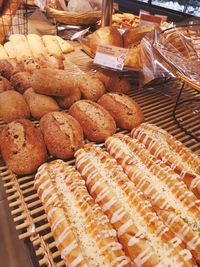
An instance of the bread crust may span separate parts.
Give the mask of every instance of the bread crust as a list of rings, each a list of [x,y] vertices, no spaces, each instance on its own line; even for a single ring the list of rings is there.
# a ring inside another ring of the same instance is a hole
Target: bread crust
[[[132,128],[137,126],[140,125],[144,118],[143,113],[138,103],[130,97],[123,94],[109,93],[104,95],[99,99],[97,103],[104,107],[112,116],[115,120],[117,125],[118,126],[125,129],[132,130]]]
[[[16,119],[27,118],[31,117],[30,116],[30,111],[28,106],[23,96],[19,93],[15,91],[11,90],[3,92],[0,95],[0,117],[6,122],[10,122]]]
[[[9,80],[2,76],[0,76],[0,93],[5,92],[3,91],[13,90],[13,88],[9,81]]]
[[[0,60],[0,73],[1,75],[9,80],[10,80],[12,76],[18,72],[20,72],[24,71],[24,67],[22,63],[17,62],[15,59],[11,59],[7,60],[6,59],[4,60]]]
[[[81,125],[85,135],[90,141],[94,141],[99,142],[105,141],[107,137],[115,133],[116,129],[116,125],[114,120],[110,114],[101,106],[89,100],[81,100],[73,104],[69,110],[69,114],[75,118],[80,124]]]
[[[83,132],[81,127],[79,123],[71,116],[65,113],[59,112],[50,112],[41,118],[40,123],[40,127],[43,134],[45,143],[50,153],[57,158],[66,159],[73,157],[75,151],[83,146],[84,142]]]
[[[11,77],[10,81],[11,83],[11,84],[19,93],[24,94],[27,89],[31,88],[31,80],[32,74],[28,72],[19,72],[15,74]]]
[[[75,86],[73,91],[69,96],[63,97],[56,97],[56,100],[58,104],[61,108],[67,109],[71,107],[73,104],[81,99],[81,93],[78,87],[76,86]]]
[[[1,152],[4,160],[9,169],[15,173],[19,175],[29,174],[35,172],[39,166],[47,160],[47,154],[46,149],[42,135],[38,127],[35,126],[32,122],[25,119],[21,119],[10,123],[5,126],[2,131],[1,138]]]

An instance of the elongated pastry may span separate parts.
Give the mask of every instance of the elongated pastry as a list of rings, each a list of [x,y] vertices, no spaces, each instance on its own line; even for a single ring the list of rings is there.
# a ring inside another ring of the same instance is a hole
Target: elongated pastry
[[[163,183],[162,179],[164,174],[160,173],[161,179],[154,175],[150,170],[154,168],[155,166],[150,169],[144,164],[140,157],[141,154],[145,156],[144,146],[140,144],[135,140],[128,136],[120,134],[117,134],[107,139],[105,144],[108,151],[117,161],[121,165],[128,176],[137,188],[139,190],[141,190],[150,201],[159,216],[168,226],[172,231],[184,241],[187,247],[192,253],[198,262],[200,262],[200,241],[198,228],[193,219],[193,224],[192,224],[190,212],[188,212],[189,207],[183,207],[179,200],[173,196],[169,188]],[[177,175],[174,173],[171,180],[175,185]],[[192,193],[187,190],[184,196],[192,195]],[[197,204],[200,202],[196,199],[191,204]],[[132,149],[133,146],[138,147],[137,152]],[[198,216],[197,218],[197,225],[198,223]]]
[[[39,35],[35,34],[28,34],[27,37],[27,41],[30,48],[34,57],[37,58],[42,56],[46,57],[48,54],[48,52],[44,45],[42,41],[42,39]]]
[[[99,206],[95,204],[92,198],[88,193],[87,189],[83,180],[78,172],[72,167],[60,160],[59,160],[44,164],[39,168],[35,178],[35,187],[45,207],[54,237],[62,258],[64,259],[67,266],[100,266],[110,267],[125,266],[131,266],[130,261],[125,255],[120,244],[118,243],[115,231],[109,223],[107,218],[103,213]]]
[[[4,46],[0,44],[0,60],[4,59],[8,59],[9,58],[7,54],[5,48],[4,50]]]
[[[10,59],[16,59],[16,54],[12,43],[9,41],[10,42],[6,42],[4,45],[4,48]]]
[[[44,35],[43,37],[42,35],[42,40],[49,54],[51,54],[59,58],[63,58],[63,54],[60,46],[59,43],[54,36],[50,35]]]
[[[89,144],[75,153],[76,161],[76,165],[82,176],[85,180],[89,191],[95,200],[102,208],[113,226],[117,231],[119,239],[125,250],[136,266],[194,266],[191,254],[189,251],[181,247],[181,240],[174,235],[156,215],[149,201],[144,196],[141,191],[138,191],[117,163],[108,153],[103,151],[100,147]]]
[[[64,54],[70,53],[70,52],[74,51],[74,47],[67,41],[58,36],[54,36],[54,37],[58,42],[61,49]]]
[[[191,150],[187,148],[180,142],[166,131],[152,124],[147,123],[143,123],[137,128],[133,129],[131,135],[145,145],[151,153],[157,157],[173,168],[176,172],[181,174],[182,178],[187,173],[191,173],[191,174],[195,173],[200,175],[200,157],[194,154]]]
[[[9,37],[9,39],[10,41],[13,46],[17,60],[21,61],[29,59],[34,57],[29,46],[26,38],[25,35],[19,34],[14,34]]]

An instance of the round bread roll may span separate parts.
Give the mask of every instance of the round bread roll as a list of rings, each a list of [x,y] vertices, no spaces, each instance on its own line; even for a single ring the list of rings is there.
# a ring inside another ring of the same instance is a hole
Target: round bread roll
[[[137,127],[144,119],[143,113],[138,103],[128,96],[123,94],[111,93],[109,93],[104,95],[98,100],[98,104],[99,104],[107,110],[112,116],[115,120],[116,124],[121,128],[125,129],[132,130],[132,128]]]
[[[90,141],[99,142],[105,141],[109,136],[113,135],[116,131],[116,125],[114,120],[107,110],[106,110],[101,106],[96,103],[89,100],[81,100],[73,104],[69,110],[69,114],[73,116],[80,124],[81,125],[85,135]]]
[[[100,45],[111,45],[121,47],[123,47],[123,39],[120,33],[116,28],[112,27],[102,27],[100,28],[90,35],[89,39],[89,43],[90,49],[92,54],[95,55],[98,47]]]
[[[128,48],[133,45],[138,45],[146,34],[154,29],[156,27],[153,25],[142,25],[144,26],[133,27],[135,28],[130,28],[125,31],[123,35],[123,39],[124,47],[127,48]]]
[[[75,86],[74,89],[69,96],[63,97],[56,97],[56,100],[58,104],[61,108],[67,109],[71,107],[71,105],[81,99],[81,93],[78,87]]]
[[[97,78],[93,75],[85,74],[78,80],[78,86],[81,92],[83,98],[89,100],[96,102],[102,95],[106,92],[104,84]]]
[[[33,89],[31,88],[30,88],[24,93],[24,97],[29,106],[32,117],[36,119],[39,119],[46,114],[53,111],[59,111],[59,107],[57,103],[52,97],[35,93]]]
[[[0,76],[0,93],[5,92],[3,91],[13,90],[13,88],[10,83],[9,80],[8,80],[2,76]]]
[[[61,112],[51,112],[42,117],[40,121],[40,128],[43,134],[45,143],[49,151],[52,155],[56,157],[64,160],[73,157],[75,151],[82,147],[84,143],[83,131],[79,123],[71,116],[65,113]]]
[[[100,80],[104,85],[106,89],[106,91],[111,92],[115,92],[127,94],[131,89],[131,85],[128,79],[124,78],[115,72],[107,70],[102,70],[104,71],[99,71],[94,74],[94,76]]]
[[[39,128],[34,125],[31,121],[24,119],[19,119],[8,124],[3,128],[1,136],[1,152],[4,160],[9,169],[15,173],[19,175],[34,173],[40,165],[44,163],[47,159],[47,153],[43,138]]]
[[[19,93],[15,91],[5,91],[0,94],[0,117],[6,122],[10,122],[17,119],[25,118],[29,118],[30,116],[30,111],[28,106],[23,96]]]

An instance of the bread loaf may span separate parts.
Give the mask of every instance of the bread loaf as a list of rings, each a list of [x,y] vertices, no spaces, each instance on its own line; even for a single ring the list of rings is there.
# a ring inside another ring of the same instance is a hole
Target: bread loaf
[[[23,64],[18,62],[14,59],[10,59],[8,60],[0,60],[0,75],[1,75],[10,80],[13,75],[19,72],[20,72],[24,71],[24,67]]]
[[[104,71],[98,71],[93,75],[97,78],[103,83],[106,89],[106,91],[111,92],[115,92],[127,94],[131,89],[131,85],[129,81],[125,78],[121,76],[115,72],[107,70],[102,70]]]
[[[0,93],[0,117],[6,122],[10,122],[17,119],[25,118],[29,118],[30,116],[30,111],[28,106],[23,96],[19,93],[15,91],[7,91]]]
[[[137,141],[128,136],[117,134],[107,139],[105,145],[108,151],[117,161],[121,165],[131,181],[132,181],[139,191],[140,189],[150,201],[159,216],[172,231],[184,242],[195,258],[199,263],[200,257],[200,242],[197,218],[200,216],[200,210],[198,213],[198,202],[193,195],[184,185],[179,182],[179,177],[172,172],[168,171],[168,175],[166,172],[166,168],[157,161],[153,162],[151,157],[145,149],[143,145],[138,143]],[[151,162],[151,166],[144,164],[147,162]],[[184,199],[183,196],[187,196],[188,200]],[[192,207],[193,211],[189,208]],[[180,193],[177,191],[183,191]],[[187,201],[187,204],[183,203]]]
[[[124,252],[116,237],[116,233],[108,221],[108,219],[98,205],[97,205],[89,194],[83,180],[77,171],[66,163],[60,160],[58,160],[41,166],[38,171],[35,178],[35,186],[47,213],[47,217],[57,246],[62,258],[67,266],[81,267],[85,266],[122,267],[128,267],[132,266],[128,257],[126,257]]]
[[[12,90],[13,88],[8,80],[2,76],[0,76],[0,93],[1,93],[8,90]]]
[[[63,97],[56,97],[56,100],[58,104],[61,108],[67,109],[71,107],[74,103],[81,99],[81,93],[78,87],[75,86],[74,89],[69,96]]]
[[[174,235],[156,215],[149,201],[144,196],[141,191],[137,190],[133,184],[124,173],[122,169],[112,157],[106,152],[102,150],[99,146],[88,144],[84,148],[77,151],[75,155],[77,168],[85,180],[89,192],[100,206],[108,217],[112,225],[117,232],[119,240],[127,254],[136,266],[194,266],[194,262],[191,253],[187,250],[181,247],[182,243],[180,239]]]
[[[29,106],[32,117],[39,120],[41,117],[50,112],[55,111],[59,111],[59,107],[55,100],[51,97],[48,96],[35,93],[33,89],[31,88],[30,88],[26,90],[24,94],[24,97]]]
[[[51,112],[42,117],[40,121],[40,127],[43,134],[45,143],[50,153],[57,158],[66,159],[73,157],[76,150],[83,146],[84,141],[82,128],[78,122],[74,118],[69,115],[65,113],[57,112]]]
[[[82,126],[85,136],[91,141],[99,142],[104,141],[105,141],[107,137],[115,133],[116,129],[116,125],[114,120],[110,114],[101,106],[89,100],[81,100],[73,104],[69,110],[69,114],[75,118],[80,124]]]
[[[39,166],[47,160],[47,156],[46,149],[40,130],[30,121],[24,119],[20,119],[12,122],[8,124],[3,128],[1,136],[1,152],[4,160],[9,169],[15,173],[19,175],[29,174],[35,172]]]
[[[135,101],[130,97],[123,94],[111,93],[109,93],[104,95],[98,100],[98,104],[99,104],[105,108],[112,116],[115,120],[116,124],[120,127],[126,129],[131,130],[142,122],[144,118],[143,113],[138,103]]]
[[[31,88],[31,80],[32,74],[28,72],[20,72],[16,73],[12,76],[10,80],[11,84],[16,90],[22,94],[29,88]]]
[[[89,38],[89,43],[90,49],[93,55],[95,55],[98,47],[100,45],[111,45],[121,47],[123,47],[123,41],[122,37],[120,33],[116,28],[112,27],[102,27],[93,33],[92,33]]]
[[[105,92],[105,89],[104,84],[97,78],[93,75],[86,74],[84,75],[78,79],[78,88],[79,88],[83,98],[89,100],[96,102]]]

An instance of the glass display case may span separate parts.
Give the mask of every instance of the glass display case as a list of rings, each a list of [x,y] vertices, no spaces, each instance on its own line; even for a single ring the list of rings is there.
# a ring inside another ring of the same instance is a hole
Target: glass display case
[[[187,4],[186,13],[196,16],[200,17],[200,1],[198,0],[188,0]]]
[[[151,1],[152,5],[160,6],[168,9],[175,10],[181,12],[183,12],[185,8],[186,1],[170,0],[153,0]]]

